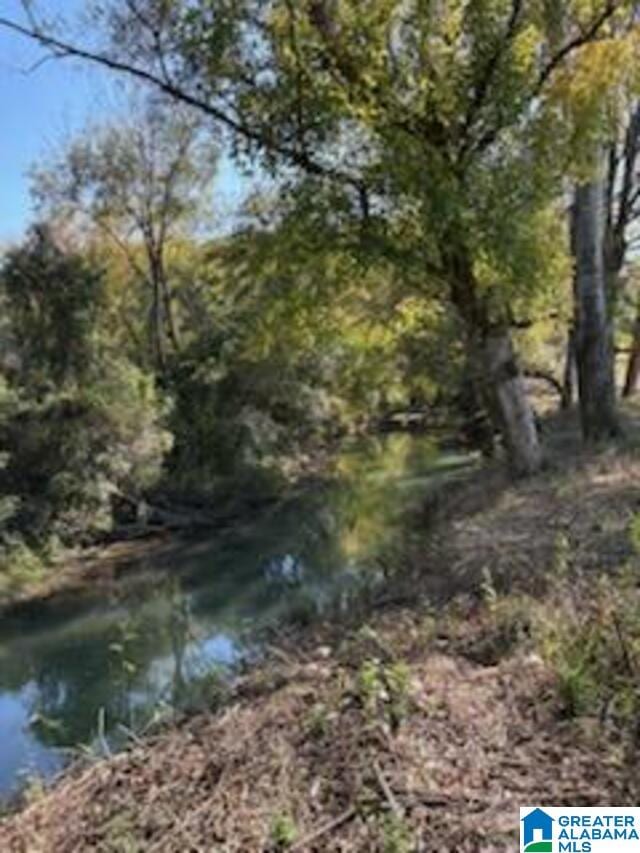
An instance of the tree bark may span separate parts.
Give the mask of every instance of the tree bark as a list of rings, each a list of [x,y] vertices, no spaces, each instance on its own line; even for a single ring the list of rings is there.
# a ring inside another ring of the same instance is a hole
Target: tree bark
[[[634,325],[632,345],[628,363],[623,391],[623,396],[626,398],[632,397],[638,390],[638,384],[640,377],[640,306],[638,306],[636,317]]]
[[[575,258],[574,290],[575,300],[575,341],[582,430],[585,440],[595,441],[613,437],[619,432],[615,390],[614,358],[608,301],[604,251],[604,181],[599,178],[577,187],[572,212],[572,239]]]
[[[452,300],[466,327],[468,349],[479,394],[485,405],[494,429],[501,437],[512,472],[519,477],[535,473],[542,465],[542,455],[534,414],[526,392],[523,375],[516,356],[508,324],[496,322],[486,301],[481,295],[468,254],[452,240],[446,257]]]
[[[164,347],[164,334],[162,314],[163,314],[160,287],[158,280],[152,280],[152,297],[151,320],[151,335],[153,354],[156,368],[160,374],[164,374],[166,363]]]
[[[482,370],[485,393],[492,421],[500,433],[513,472],[518,476],[527,476],[536,472],[541,467],[542,455],[534,413],[527,395],[522,371],[516,357],[509,329],[505,326],[492,328],[481,336],[479,344],[479,363]]]
[[[576,373],[575,330],[571,327],[567,336],[567,343],[563,379],[561,399],[561,409],[566,410],[572,407],[575,401]]]

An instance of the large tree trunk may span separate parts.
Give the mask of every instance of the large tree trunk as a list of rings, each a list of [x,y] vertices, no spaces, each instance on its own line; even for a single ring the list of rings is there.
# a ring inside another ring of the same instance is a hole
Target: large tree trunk
[[[640,377],[640,306],[638,306],[633,333],[633,338],[629,358],[623,391],[623,396],[626,398],[633,396],[637,391]]]
[[[501,436],[511,469],[518,476],[533,474],[541,467],[542,457],[534,414],[525,389],[523,374],[516,357],[508,325],[496,323],[487,304],[479,294],[480,290],[475,279],[471,262],[466,253],[452,241],[446,258],[449,270],[452,300],[466,326],[468,346],[479,394],[485,405],[495,432]]]
[[[608,301],[604,251],[604,181],[598,179],[577,187],[572,214],[572,237],[575,260],[574,290],[575,296],[575,338],[582,431],[585,440],[601,440],[617,435],[619,428],[616,405],[613,346]]]
[[[542,456],[534,414],[526,392],[523,375],[516,357],[510,333],[507,327],[497,327],[481,334],[478,344],[478,363],[481,368],[484,393],[492,421],[500,434],[512,469],[516,475],[525,476],[534,473],[540,468]]]

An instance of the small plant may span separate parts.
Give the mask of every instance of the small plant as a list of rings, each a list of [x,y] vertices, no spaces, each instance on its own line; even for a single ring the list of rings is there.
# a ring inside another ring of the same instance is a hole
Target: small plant
[[[46,566],[38,554],[18,537],[7,538],[5,542],[0,542],[0,595],[11,595],[30,585],[39,581],[46,575]]]
[[[567,714],[574,716],[585,714],[611,715],[624,725],[630,723],[638,713],[637,681],[640,657],[640,600],[636,577],[629,570],[613,579],[609,575],[598,578],[577,578],[569,591],[561,583],[555,591],[551,609],[535,608],[535,635],[540,653],[557,674],[559,691]]]
[[[135,819],[130,813],[125,812],[115,815],[109,822],[106,827],[105,841],[107,842],[107,849],[113,853],[142,853],[144,848],[135,838],[135,828],[136,824]]]
[[[383,692],[384,686],[381,676],[381,664],[379,660],[374,658],[368,660],[363,663],[359,671],[357,681],[357,691],[363,706],[368,713],[375,714],[379,699]]]
[[[327,706],[322,703],[316,703],[310,710],[307,716],[305,728],[308,735],[313,738],[323,738],[327,733],[330,722],[330,715]]]
[[[29,806],[34,804],[43,798],[46,792],[44,780],[39,775],[31,775],[26,778],[24,786],[21,793],[21,797],[25,805]]]
[[[490,612],[494,610],[498,600],[498,595],[490,568],[486,566],[482,568],[482,580],[480,586],[480,590],[483,601]]]
[[[223,707],[228,700],[230,693],[228,677],[223,670],[214,668],[194,678],[190,679],[174,691],[173,704],[181,710],[190,713],[206,710],[215,711]]]
[[[275,816],[271,825],[270,836],[273,844],[277,850],[285,850],[291,847],[296,841],[298,834],[296,826],[290,815],[283,813]]]
[[[382,849],[383,853],[411,853],[415,848],[413,834],[403,817],[393,814],[385,816],[381,822],[381,835]]]
[[[390,725],[395,730],[407,716],[409,709],[409,669],[405,663],[400,661],[385,665],[377,658],[372,658],[364,662],[358,674],[356,688],[358,696],[367,714],[372,717],[383,717]]]
[[[393,728],[397,728],[407,716],[409,711],[409,698],[410,672],[408,666],[403,662],[397,662],[384,668],[384,676],[389,695],[388,708],[388,715]]]
[[[486,666],[492,666],[521,646],[528,640],[531,630],[531,612],[532,602],[527,596],[515,594],[499,595],[491,585],[484,588],[485,611],[483,621],[484,631],[481,636],[475,636],[471,644],[465,643],[464,653],[469,659]]]

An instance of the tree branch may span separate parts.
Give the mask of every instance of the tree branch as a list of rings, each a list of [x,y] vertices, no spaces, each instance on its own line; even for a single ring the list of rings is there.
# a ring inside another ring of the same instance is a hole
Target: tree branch
[[[640,100],[636,106],[631,116],[625,136],[625,142],[622,156],[624,164],[624,171],[619,201],[618,213],[615,226],[616,232],[619,236],[623,236],[624,232],[632,217],[633,207],[638,196],[639,189],[634,189],[636,170],[636,163],[639,151],[640,139]]]
[[[100,52],[81,47],[7,18],[0,16],[0,27],[4,28],[38,43],[59,58],[77,58],[126,75],[154,87],[170,97],[198,110],[213,118],[224,127],[250,142],[281,156],[290,164],[304,170],[309,174],[335,180],[358,190],[362,183],[360,178],[326,166],[311,157],[308,152],[265,140],[266,133],[260,129],[252,128],[208,101],[187,91],[176,84],[145,69]]]
[[[594,19],[588,27],[560,48],[541,71],[534,92],[534,97],[538,95],[555,71],[570,54],[592,41],[598,34],[602,28],[615,13],[622,4],[622,0],[607,0],[602,12]]]
[[[512,0],[512,6],[510,16],[504,33],[488,62],[482,76],[474,90],[474,94],[462,124],[461,135],[463,142],[462,154],[470,147],[470,141],[468,135],[478,113],[484,104],[493,80],[505,51],[515,34],[522,7],[522,0]]]
[[[588,27],[563,45],[549,60],[541,70],[531,92],[529,103],[539,97],[544,87],[554,73],[570,55],[596,38],[603,27],[621,6],[624,0],[608,0],[603,10],[591,23]],[[479,153],[485,150],[496,140],[505,128],[505,126],[496,125],[488,130],[481,138],[476,146],[472,150]]]

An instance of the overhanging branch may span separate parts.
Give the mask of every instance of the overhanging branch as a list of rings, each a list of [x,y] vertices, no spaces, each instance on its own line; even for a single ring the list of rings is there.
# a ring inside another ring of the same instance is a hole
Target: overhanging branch
[[[280,156],[290,164],[314,176],[332,179],[360,191],[363,185],[361,178],[324,165],[312,157],[307,151],[273,142],[266,143],[263,130],[251,127],[210,102],[188,91],[174,83],[148,70],[101,52],[81,47],[46,33],[36,26],[26,26],[0,15],[0,27],[36,42],[58,58],[77,58],[128,76],[157,89],[166,95],[206,114],[226,128],[249,142]]]

